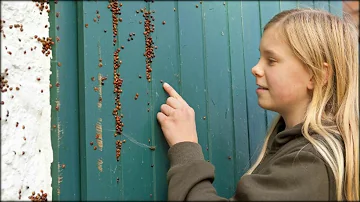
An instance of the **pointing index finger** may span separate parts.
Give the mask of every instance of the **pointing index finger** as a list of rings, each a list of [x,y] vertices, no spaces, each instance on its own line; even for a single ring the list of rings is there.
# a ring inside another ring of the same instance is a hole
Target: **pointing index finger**
[[[168,83],[164,83],[163,86],[163,87],[165,90],[169,95],[170,96],[176,98],[174,99],[178,99],[178,100],[186,103],[184,99],[183,101],[183,98],[177,93],[175,89],[171,87]]]

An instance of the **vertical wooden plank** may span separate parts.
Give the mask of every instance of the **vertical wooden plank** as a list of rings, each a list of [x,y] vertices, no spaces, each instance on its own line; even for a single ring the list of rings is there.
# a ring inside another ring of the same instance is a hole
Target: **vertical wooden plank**
[[[206,67],[204,61],[204,54],[203,47],[204,49],[202,14],[201,9],[202,5],[197,2],[185,1],[179,1],[177,10],[173,11],[178,15],[179,25],[179,40],[181,75],[181,93],[183,97],[191,107],[195,110],[196,116],[196,125],[199,143],[202,147],[205,159],[209,159],[208,150],[209,145],[208,144],[207,127],[208,129],[207,96]],[[197,3],[198,8],[195,7]]]
[[[282,11],[284,10],[288,10],[292,9],[297,8],[297,1],[284,1],[280,0],[279,2],[280,6],[280,10]]]
[[[234,135],[234,156],[235,166],[234,168],[235,174],[234,180],[235,186],[242,175],[246,172],[249,167],[249,152],[248,125],[247,112],[248,114],[247,106],[248,104],[246,98],[246,80],[245,76],[244,53],[243,28],[241,6],[241,2],[229,1],[227,6],[228,10],[228,15],[227,17],[229,29],[228,33],[229,35],[229,40],[231,61],[231,81],[233,113]]]
[[[343,2],[341,1],[329,1],[329,11],[333,14],[338,16],[342,18],[343,16]]]
[[[266,133],[266,121],[265,110],[261,108],[258,104],[258,99],[256,94],[256,90],[257,86],[255,77],[252,75],[251,68],[257,64],[260,55],[258,50],[260,43],[260,38],[261,32],[259,24],[260,21],[259,16],[259,3],[251,1],[244,1],[242,3],[244,44],[245,73],[246,78],[247,92],[248,113],[249,131],[250,153],[250,160],[253,164],[258,155],[264,140]],[[258,26],[254,26],[255,23]]]
[[[312,0],[307,1],[301,0],[303,1],[299,1],[299,7],[302,8],[314,8],[314,1]]]
[[[280,3],[279,1],[275,2],[265,1],[260,1],[260,19],[261,31],[263,34],[263,30],[265,26],[269,21],[272,18],[277,14],[280,12]],[[266,110],[266,127],[267,129],[271,126],[273,119],[277,114],[278,113],[268,110]]]
[[[329,2],[327,1],[316,0],[315,2],[314,0],[314,8],[323,10],[328,11],[329,9]]]
[[[122,186],[122,171],[120,163],[116,161],[115,139],[114,135],[115,121],[112,112],[114,107],[113,80],[113,53],[116,47],[113,47],[112,42],[113,38],[112,33],[112,17],[111,13],[107,7],[108,3],[104,1],[92,2],[78,2],[79,35],[78,39],[79,43],[79,89],[80,93],[79,97],[80,101],[81,127],[80,135],[81,141],[81,168],[83,172],[81,176],[82,180],[82,200],[122,200],[123,191]],[[101,82],[101,77],[107,77],[102,86]],[[97,20],[97,10],[101,17]],[[101,59],[102,66],[99,64]],[[97,147],[96,151],[93,146]],[[118,183],[117,177],[120,178]],[[98,140],[95,136],[99,136]],[[93,141],[93,145],[89,144]]]
[[[161,104],[165,103],[168,96],[163,89],[161,81],[167,82],[175,88],[179,92],[181,92],[181,88],[180,84],[181,78],[181,72],[179,60],[179,38],[177,14],[174,10],[174,6],[177,10],[177,2],[167,1],[156,2],[154,3],[150,3],[149,8],[156,12],[152,14],[155,18],[155,31],[152,35],[154,43],[159,48],[154,51],[156,56],[153,60],[152,67],[152,84],[151,97],[151,109],[153,128],[152,134],[153,136],[152,145],[156,146],[154,161],[154,196],[153,194],[154,200],[167,200],[167,183],[166,174],[169,168],[169,163],[167,157],[167,152],[169,147],[162,133],[161,129],[157,123],[156,115],[160,110]],[[165,24],[161,23],[165,20]]]
[[[52,178],[52,200],[80,200],[80,187],[79,140],[79,115],[78,96],[77,47],[77,37],[76,6],[76,2],[67,2],[61,1],[56,4],[50,0],[50,12],[49,16],[50,24],[50,36],[55,42],[52,49],[51,69],[52,73],[50,77],[51,83],[53,87],[50,90],[50,103],[52,107],[51,112],[51,134],[53,153],[53,162],[51,166]],[[56,17],[56,13],[63,15]],[[58,36],[60,41],[55,41]],[[66,30],[73,30],[71,33]]]
[[[146,110],[150,107],[146,104],[150,102],[149,89],[150,84],[146,79],[145,57],[143,56],[145,44],[144,31],[144,20],[143,13],[139,11],[148,5],[143,1],[122,1],[121,14],[122,22],[119,22],[118,31],[118,47],[125,46],[118,55],[122,62],[119,70],[120,76],[123,80],[121,99],[122,106],[121,113],[123,117],[122,119],[125,125],[121,139],[125,139],[127,143],[123,143],[121,153],[122,179],[123,193],[123,200],[151,200],[150,194],[153,194],[153,170],[157,168],[153,167],[152,153],[149,147],[151,138],[151,125],[156,123],[151,118],[151,114]],[[135,100],[135,94],[138,94],[138,98]],[[138,23],[142,20],[142,24]]]
[[[81,181],[80,180],[81,186],[81,200],[87,200],[87,192],[88,188],[87,183],[88,182],[87,175],[88,175],[87,166],[86,150],[87,148],[86,131],[86,117],[84,116],[86,109],[87,104],[85,101],[85,91],[83,90],[85,86],[85,78],[84,76],[85,72],[84,65],[85,61],[84,52],[84,48],[85,40],[83,36],[84,34],[84,25],[85,27],[84,19],[83,10],[84,12],[83,6],[84,6],[82,1],[78,1],[76,6],[77,10],[78,25],[77,29],[78,33],[78,61],[79,81],[79,112],[80,114],[79,119],[80,125],[79,123],[80,149],[80,163],[81,173],[80,177]]]
[[[215,174],[217,177],[214,183],[219,195],[230,198],[234,193],[235,190],[233,181],[234,177],[234,160],[231,159],[234,151],[233,138],[234,129],[233,128],[233,118],[231,82],[231,65],[229,55],[229,42],[227,24],[227,7],[221,2],[204,2],[203,4],[203,14],[205,26],[206,55],[208,91],[209,99],[209,114],[208,118],[209,128],[209,136],[212,140],[212,144],[209,149],[212,155],[211,162],[216,166]]]
[[[278,1],[274,2],[266,1],[261,1],[259,2],[260,8],[260,17],[261,33],[263,33],[263,30],[265,26],[271,18],[280,12],[280,2]]]

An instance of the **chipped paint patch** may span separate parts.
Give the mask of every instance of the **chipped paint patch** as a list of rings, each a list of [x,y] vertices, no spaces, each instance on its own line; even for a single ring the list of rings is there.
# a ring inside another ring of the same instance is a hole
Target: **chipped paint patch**
[[[55,101],[56,105],[56,111],[59,111],[60,109],[60,100],[57,100]]]
[[[101,56],[101,51],[100,40],[100,36],[97,44],[98,50],[98,55],[99,59],[103,58]]]
[[[102,76],[99,72],[98,77],[99,84],[98,87],[99,96],[98,105],[97,103],[99,110],[102,106],[102,83],[101,85],[102,81]]]
[[[96,141],[100,151],[102,151],[103,146],[102,133],[102,120],[103,119],[99,118],[97,123],[96,124],[96,133],[98,137]]]
[[[58,176],[58,183],[60,188],[60,184],[63,180],[63,177],[62,176]]]
[[[60,143],[61,137],[60,126],[61,126],[59,121],[58,121],[56,130],[57,130],[58,144],[58,148],[60,148]]]
[[[59,83],[59,70],[57,67],[56,72],[56,83]],[[60,86],[56,87],[57,96],[58,94],[59,96],[60,90]]]
[[[103,168],[102,167],[103,161],[100,159],[98,159],[97,163],[97,167],[100,172],[103,172]]]
[[[63,179],[62,175],[62,171],[60,163],[58,161],[58,175],[57,184],[58,182],[57,194],[60,195],[60,184],[62,183]]]

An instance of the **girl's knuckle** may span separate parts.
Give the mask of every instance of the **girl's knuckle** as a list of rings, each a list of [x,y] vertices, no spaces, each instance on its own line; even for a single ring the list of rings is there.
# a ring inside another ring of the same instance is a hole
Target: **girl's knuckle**
[[[168,97],[166,101],[167,103],[171,102],[172,98],[173,97]]]

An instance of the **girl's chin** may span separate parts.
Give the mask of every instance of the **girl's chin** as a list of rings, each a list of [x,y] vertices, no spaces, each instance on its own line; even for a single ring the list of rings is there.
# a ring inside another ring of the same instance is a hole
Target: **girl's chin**
[[[269,102],[260,100],[259,98],[258,101],[258,105],[262,108],[266,110],[269,110],[274,111]]]

